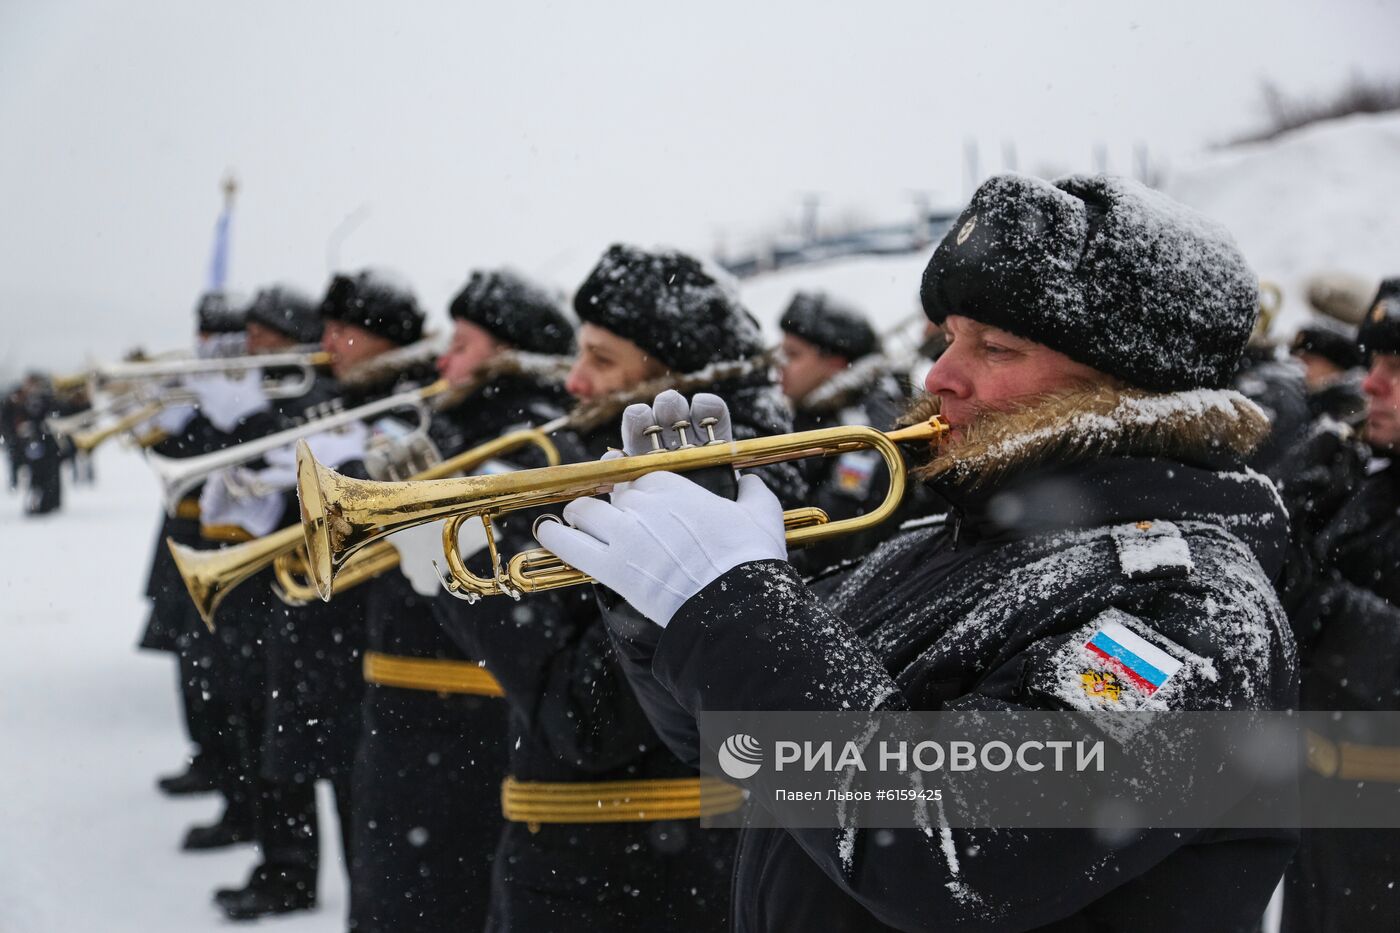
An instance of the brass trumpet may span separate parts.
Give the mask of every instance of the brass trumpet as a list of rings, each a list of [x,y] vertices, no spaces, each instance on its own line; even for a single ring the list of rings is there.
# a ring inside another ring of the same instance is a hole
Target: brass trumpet
[[[231,376],[257,369],[291,369],[300,371],[298,382],[288,384],[284,390],[289,398],[304,394],[314,379],[316,369],[330,364],[330,355],[322,350],[304,352],[252,354],[233,357],[162,359],[102,364],[87,373],[89,387],[102,389],[114,384],[121,385],[194,376],[223,375]]]
[[[784,514],[788,547],[796,547],[871,528],[891,516],[903,499],[907,471],[897,443],[932,443],[948,431],[947,423],[937,417],[888,433],[868,427],[845,426],[739,441],[722,441],[711,438],[707,443],[608,460],[549,467],[498,475],[424,481],[380,482],[352,479],[319,464],[306,444],[297,445],[298,487],[310,575],[323,599],[329,597],[341,571],[361,549],[403,529],[445,518],[444,553],[449,575],[444,582],[449,591],[468,600],[501,593],[514,596],[588,582],[592,579],[541,548],[521,552],[503,566],[492,535],[492,518],[509,512],[542,507],[602,493],[655,471],[687,472],[712,467],[750,468],[814,456],[832,456],[869,448],[880,454],[889,473],[889,491],[881,505],[861,516],[833,522],[818,508],[793,509]],[[465,568],[455,543],[460,527],[474,518],[484,523],[492,577],[485,578]]]
[[[217,550],[198,550],[167,539],[167,544],[198,613],[212,632],[217,608],[230,591],[269,566],[273,567],[279,597],[291,604],[303,604],[314,598],[330,598],[306,578],[304,551],[305,534],[300,523],[241,544]],[[562,419],[542,426],[512,432],[467,450],[415,475],[416,480],[438,479],[474,469],[485,462],[529,446],[537,447],[551,465],[557,465],[562,458],[548,434],[562,426]],[[380,542],[356,555],[335,581],[334,593],[341,593],[398,565],[398,551],[389,542]]]
[[[108,425],[71,434],[70,439],[75,448],[84,453],[89,453],[110,439],[130,431],[159,414],[167,407],[179,404],[188,404],[194,402],[194,397],[186,393],[174,392],[164,397],[142,405],[123,415]]]
[[[208,453],[184,458],[162,456],[148,452],[146,458],[161,485],[164,503],[168,513],[173,514],[182,498],[217,472],[244,464],[312,435],[343,428],[398,409],[414,408],[418,419],[417,432],[426,432],[431,413],[427,404],[429,400],[448,391],[451,387],[444,379],[428,385],[381,398],[350,409],[341,410],[259,438]]]

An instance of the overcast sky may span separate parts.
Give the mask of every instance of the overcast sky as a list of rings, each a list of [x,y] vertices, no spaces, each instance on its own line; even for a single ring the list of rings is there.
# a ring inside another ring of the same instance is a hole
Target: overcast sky
[[[329,266],[385,265],[405,273],[436,315],[472,267],[507,262],[565,288],[574,286],[610,240],[668,243],[698,251],[736,243],[797,216],[803,193],[819,193],[826,214],[901,220],[918,190],[953,205],[963,197],[965,141],[976,139],[984,171],[1000,168],[1003,143],[1014,142],[1020,168],[1090,169],[1095,144],[1107,146],[1111,169],[1128,172],[1135,143],[1167,162],[1252,127],[1261,118],[1259,84],[1267,77],[1294,93],[1326,93],[1355,71],[1394,78],[1400,4],[1369,0],[1315,2],[915,3],[500,3],[229,3],[0,0],[0,316],[12,346],[46,358],[71,343],[75,360],[120,332],[162,347],[182,343],[203,278],[225,169],[240,179],[230,281],[245,289],[283,278],[319,290]]]

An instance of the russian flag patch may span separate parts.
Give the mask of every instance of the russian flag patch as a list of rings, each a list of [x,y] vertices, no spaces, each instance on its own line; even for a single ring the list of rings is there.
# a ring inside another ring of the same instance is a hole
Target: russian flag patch
[[[1083,646],[1086,651],[1146,695],[1151,696],[1182,668],[1182,663],[1118,622],[1105,621]]]

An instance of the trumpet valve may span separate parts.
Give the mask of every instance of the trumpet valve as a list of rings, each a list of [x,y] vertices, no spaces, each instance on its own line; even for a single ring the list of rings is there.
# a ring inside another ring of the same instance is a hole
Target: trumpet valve
[[[678,434],[680,441],[677,449],[685,449],[695,446],[690,444],[687,435],[687,430],[690,426],[690,422],[686,420],[678,420],[671,426]]]
[[[706,445],[721,443],[715,436],[715,426],[719,423],[719,419],[715,417],[707,417],[699,422],[699,427],[705,431],[707,435]]]
[[[653,452],[661,451],[663,447],[661,440],[661,435],[664,429],[659,425],[652,425],[644,430],[643,434],[649,438],[651,442]]]

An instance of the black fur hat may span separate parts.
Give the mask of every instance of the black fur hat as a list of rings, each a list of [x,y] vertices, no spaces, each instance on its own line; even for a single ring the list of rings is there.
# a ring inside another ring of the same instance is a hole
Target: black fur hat
[[[668,250],[649,252],[629,245],[611,245],[576,293],[573,304],[579,320],[599,326],[633,342],[675,372],[693,372],[713,363],[743,359],[762,353],[763,344],[758,324],[723,280],[724,276],[688,255]]]
[[[318,342],[322,336],[323,324],[314,302],[310,297],[294,287],[283,285],[278,285],[259,290],[248,309],[247,319],[272,329],[300,344],[309,344]]]
[[[860,311],[822,292],[798,292],[791,300],[780,321],[780,326],[783,331],[807,341],[824,351],[853,361],[880,349],[880,341],[867,319]]]
[[[572,325],[564,313],[562,303],[547,291],[508,269],[473,271],[468,282],[452,301],[449,310],[451,316],[477,324],[498,339],[518,349],[532,353],[562,355],[572,351],[574,337]]]
[[[413,344],[423,336],[424,316],[412,291],[384,274],[369,269],[351,274],[338,274],[334,276],[317,310],[321,318],[358,326],[401,345]]]
[[[924,273],[921,296],[927,317],[940,324],[950,315],[965,316],[1040,343],[1137,387],[1160,392],[1229,385],[1258,313],[1258,280],[1225,229],[1135,181],[1109,176],[1070,176],[1052,183],[1009,173],[985,181],[937,248]]]
[[[1374,353],[1400,354],[1400,277],[1382,280],[1376,296],[1360,326],[1358,337],[1359,348],[1368,362]]]
[[[245,326],[245,314],[242,297],[223,291],[210,291],[201,295],[196,305],[197,331],[204,334],[216,334],[241,333]]]
[[[1290,349],[1294,353],[1310,353],[1324,358],[1343,370],[1354,368],[1362,365],[1362,356],[1355,338],[1330,327],[1318,325],[1300,328],[1295,335]]]

